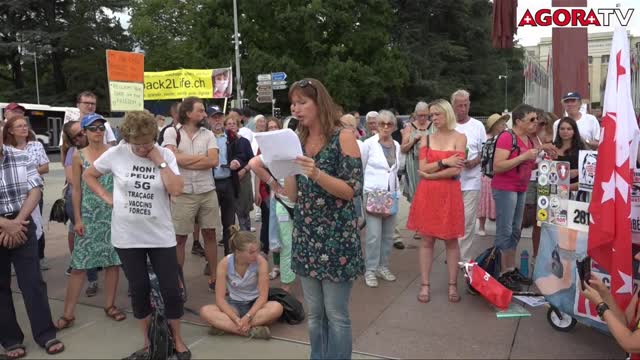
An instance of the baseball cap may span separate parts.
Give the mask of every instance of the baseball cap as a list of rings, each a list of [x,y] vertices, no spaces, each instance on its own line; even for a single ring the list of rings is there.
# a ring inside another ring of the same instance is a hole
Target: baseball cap
[[[211,117],[212,116],[219,114],[224,114],[220,109],[218,106],[210,106],[207,110],[207,116]]]
[[[27,110],[22,106],[15,102],[10,102],[5,108],[5,110],[14,111],[12,110],[17,110],[19,109],[23,111],[23,112]]]
[[[100,121],[107,122],[105,118],[100,115],[95,113],[91,113],[84,116],[81,121],[81,126],[83,129],[90,125],[96,121]]]
[[[567,92],[562,98],[562,102],[563,102],[570,99],[577,100],[581,100],[581,95],[577,92]]]

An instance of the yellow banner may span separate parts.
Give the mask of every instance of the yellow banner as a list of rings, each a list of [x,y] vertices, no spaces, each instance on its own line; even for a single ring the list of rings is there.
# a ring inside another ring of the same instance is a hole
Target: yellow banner
[[[144,100],[182,99],[183,98],[193,96],[201,98],[213,98],[214,94],[213,81],[212,82],[213,73],[212,69],[201,70],[187,69],[158,72],[144,72]]]

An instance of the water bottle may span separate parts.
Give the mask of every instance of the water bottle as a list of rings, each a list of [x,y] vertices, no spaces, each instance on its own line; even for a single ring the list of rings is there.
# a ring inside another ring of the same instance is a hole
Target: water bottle
[[[526,249],[521,252],[520,259],[520,271],[522,276],[526,278],[529,278],[529,255]]]

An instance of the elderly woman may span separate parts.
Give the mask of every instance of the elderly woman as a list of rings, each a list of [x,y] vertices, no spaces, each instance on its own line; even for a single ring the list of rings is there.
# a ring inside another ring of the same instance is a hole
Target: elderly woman
[[[400,144],[391,138],[391,134],[395,129],[397,122],[395,116],[389,111],[384,110],[379,113],[377,126],[378,134],[366,140],[363,145],[361,154],[364,173],[364,196],[366,204],[376,204],[385,199],[390,195],[395,199],[397,212],[398,186],[398,170],[400,154]],[[365,264],[366,270],[364,278],[367,287],[378,287],[377,277],[387,281],[395,281],[396,277],[388,268],[389,255],[393,241],[393,236],[396,219],[396,213],[375,214],[370,212],[371,209],[367,205],[366,226]]]
[[[378,130],[377,126],[379,113],[375,111],[371,111],[366,114],[365,119],[365,126],[366,134],[362,140],[364,141],[365,140],[377,134]]]
[[[234,187],[237,191],[236,195],[235,208],[236,213],[240,227],[244,231],[250,231],[251,227],[251,222],[250,213],[253,207],[253,189],[250,170],[248,163],[250,159],[254,156],[250,141],[243,137],[238,135],[238,122],[234,117],[226,116],[224,123],[225,128],[229,137],[228,148],[229,167],[233,175]],[[226,246],[224,254],[228,253]]]
[[[464,210],[461,185],[459,178],[465,159],[466,139],[465,135],[456,131],[456,119],[452,106],[448,101],[440,99],[429,104],[428,113],[436,130],[432,135],[423,135],[420,141],[419,172],[421,178],[411,205],[406,229],[414,230],[424,237],[419,252],[419,261],[422,284],[417,300],[423,303],[430,302],[430,274],[433,262],[434,246],[437,238],[445,242],[448,273],[448,300],[453,303],[460,302],[460,297],[457,288],[458,262],[460,258],[460,250],[458,240],[464,233]]]
[[[362,193],[362,164],[358,147],[353,131],[343,129],[337,115],[335,104],[323,84],[315,79],[304,79],[292,84],[289,93],[292,112],[299,121],[298,130],[304,154],[295,161],[304,174],[285,179],[285,190],[289,199],[295,203],[292,251],[292,270],[300,277],[308,310],[311,359],[350,359],[352,354],[352,335],[349,314],[349,300],[353,282],[364,269],[353,199]]]
[[[171,217],[169,196],[178,196],[182,193],[183,183],[174,154],[170,150],[161,147],[155,143],[158,131],[156,122],[150,113],[143,111],[132,111],[127,114],[121,126],[124,141],[107,151],[84,172],[83,179],[91,190],[112,207],[111,240],[122,262],[123,270],[130,284],[132,307],[135,318],[140,320],[144,341],[144,348],[133,354],[140,357],[148,356],[149,344],[148,332],[152,310],[150,299],[150,282],[147,270],[147,256],[150,261],[158,280],[165,307],[165,314],[171,328],[178,359],[190,359],[191,355],[181,336],[180,319],[183,314],[183,302],[181,297],[178,276],[179,271],[176,249],[176,239]],[[114,180],[113,193],[104,188],[99,179],[107,175],[112,175]]]

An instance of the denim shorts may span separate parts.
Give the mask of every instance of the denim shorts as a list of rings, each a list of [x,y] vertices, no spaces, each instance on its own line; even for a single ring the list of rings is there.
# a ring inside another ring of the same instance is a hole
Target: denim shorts
[[[247,314],[253,305],[255,303],[256,299],[249,301],[240,301],[234,300],[227,296],[226,299],[227,303],[233,308],[235,309],[238,314],[238,316],[242,318],[243,316]]]

